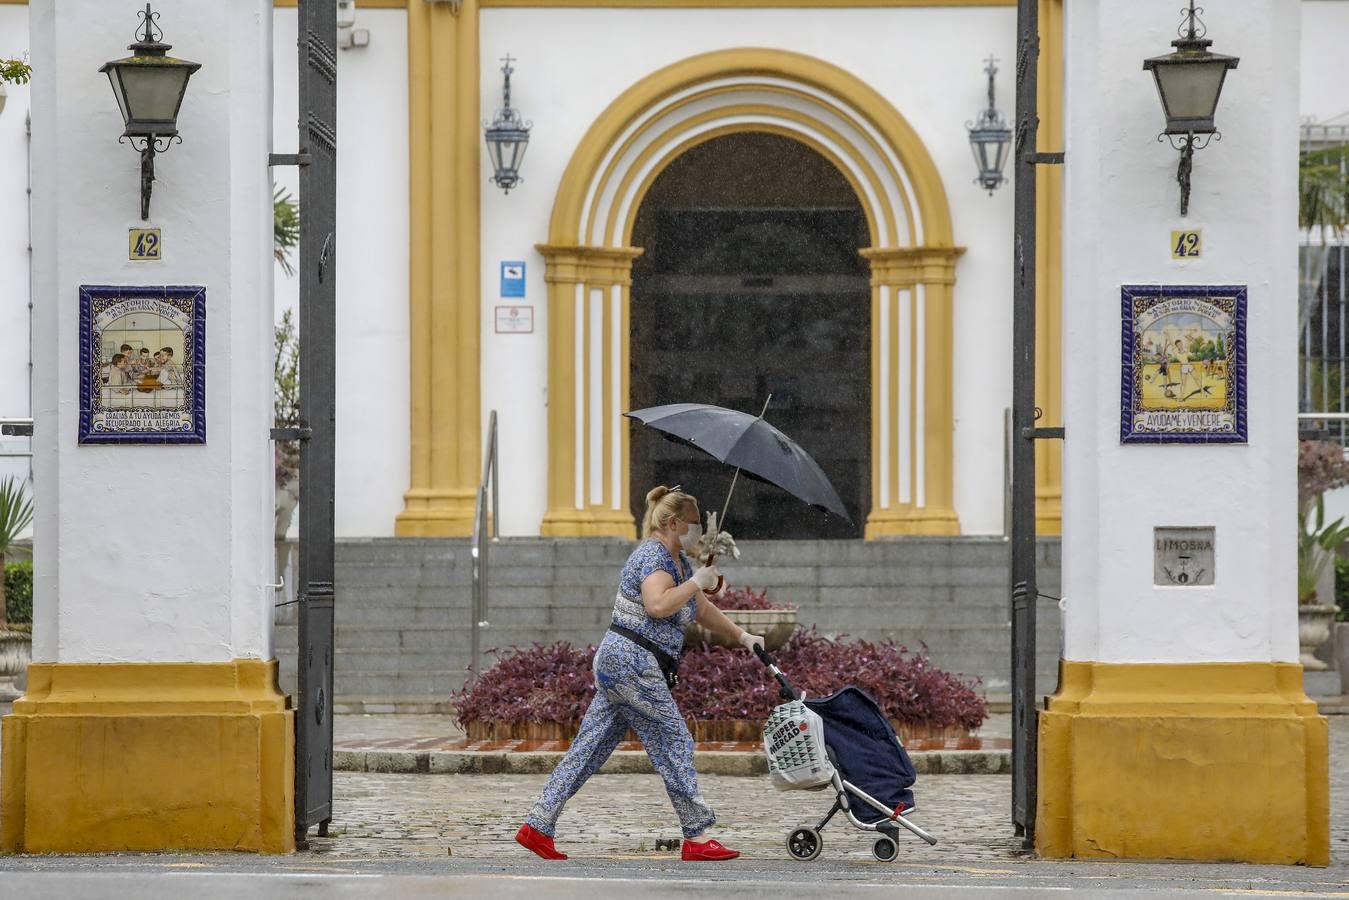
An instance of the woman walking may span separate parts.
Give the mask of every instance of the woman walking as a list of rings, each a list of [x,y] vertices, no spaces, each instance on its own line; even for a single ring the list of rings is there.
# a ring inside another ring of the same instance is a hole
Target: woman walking
[[[704,834],[716,817],[699,791],[691,735],[671,693],[685,626],[693,621],[750,649],[764,641],[733,624],[707,597],[720,578],[715,566],[706,566],[694,571],[686,553],[693,552],[701,537],[697,502],[690,494],[661,486],[648,492],[642,530],[645,539],[630,556],[622,569],[610,627],[593,658],[596,694],[567,753],[552,774],[515,838],[520,844],[546,859],[567,859],[554,846],[554,828],[565,804],[604,763],[630,727],[639,737],[656,771],[661,775],[683,830],[683,860],[730,860],[740,855]]]

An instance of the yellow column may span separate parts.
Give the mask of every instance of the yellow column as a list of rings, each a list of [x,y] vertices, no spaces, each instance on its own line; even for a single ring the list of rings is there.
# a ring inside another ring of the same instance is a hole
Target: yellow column
[[[31,664],[27,691],[3,720],[0,779],[0,853],[93,852],[229,849],[281,853],[294,851],[294,713],[276,683],[276,660],[239,659],[221,663]]]
[[[471,533],[481,454],[480,391],[480,166],[478,0],[463,0],[456,13],[450,4],[413,3],[408,5],[410,162],[411,484],[394,528],[399,536],[461,536]]]
[[[635,522],[628,508],[627,426],[614,424],[615,415],[627,404],[628,324],[632,263],[641,249],[538,245],[546,261],[545,278],[548,285],[549,362],[548,367],[548,507],[541,526],[541,535],[636,538]],[[619,448],[619,491],[614,495],[614,447]],[[614,315],[612,298],[615,287],[621,292],[618,316]],[[613,386],[614,366],[619,368],[620,392],[616,398]],[[599,326],[594,332],[592,309],[599,302]],[[601,482],[593,483],[593,464],[598,460]],[[592,386],[599,386],[600,403],[593,402]],[[596,418],[601,432],[599,441],[592,439]],[[620,351],[614,355],[614,336],[619,337]]]
[[[1035,849],[1046,858],[1235,860],[1254,863],[1327,865],[1329,861],[1328,723],[1303,691],[1301,665],[1292,663],[1121,664],[1063,660],[1058,689],[1039,716],[1039,782]]]
[[[1062,166],[1041,166],[1037,176],[1037,272],[1036,398],[1043,415],[1039,424],[1044,427],[1062,425],[1062,341],[1061,270],[1062,226]],[[1038,88],[1040,120],[1037,146],[1042,153],[1063,151],[1063,0],[1041,0],[1039,10],[1040,46]],[[1061,534],[1062,524],[1062,444],[1058,441],[1041,441],[1036,451],[1036,526],[1039,534]]]
[[[873,415],[872,508],[864,530],[867,539],[907,535],[958,535],[959,523],[953,506],[953,307],[954,264],[962,249],[953,247],[875,248],[863,251],[872,268],[872,401]]]

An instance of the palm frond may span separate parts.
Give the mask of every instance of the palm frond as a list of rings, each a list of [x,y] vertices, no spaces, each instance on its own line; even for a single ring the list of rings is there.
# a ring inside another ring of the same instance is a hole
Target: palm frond
[[[7,553],[12,543],[31,522],[33,517],[32,503],[27,497],[23,482],[13,476],[8,476],[0,482],[0,555]]]
[[[298,245],[300,234],[299,204],[283,188],[274,186],[274,257],[284,273],[289,277],[295,273],[290,259],[291,253]]]

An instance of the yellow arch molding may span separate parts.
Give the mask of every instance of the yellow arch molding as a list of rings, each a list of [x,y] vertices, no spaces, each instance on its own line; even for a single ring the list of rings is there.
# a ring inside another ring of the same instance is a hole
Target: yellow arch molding
[[[896,109],[869,85],[837,66],[812,57],[786,51],[756,48],[715,51],[672,64],[644,78],[610,104],[586,133],[565,170],[550,222],[549,243],[556,245],[578,244],[584,240],[580,232],[587,194],[609,150],[626,128],[666,97],[703,82],[735,76],[770,76],[807,84],[845,101],[878,131],[902,163],[917,195],[919,218],[924,227],[925,246],[952,247],[952,230],[949,208],[940,176],[921,139]]]
[[[748,87],[744,83],[703,90],[661,107],[662,119],[690,104],[724,94],[744,93]],[[649,127],[634,130],[615,151],[608,155],[610,160],[599,183],[608,184],[620,160],[624,158],[631,146],[649,130]],[[819,105],[819,98],[778,85],[756,84],[751,86],[756,93],[771,93]],[[883,147],[868,134],[864,134],[867,143],[883,161],[896,183],[903,181],[891,165]],[[912,234],[915,229],[914,215],[907,195],[901,195],[907,230]],[[597,191],[590,202],[585,222],[594,224],[602,199]],[[803,113],[782,107],[770,107],[775,114],[793,114],[798,121],[805,121]],[[605,243],[613,243],[612,214],[604,235]],[[890,217],[886,220],[893,234],[897,223]],[[734,110],[743,111],[748,107],[734,104]],[[877,239],[874,228],[872,234],[873,244]],[[823,130],[828,131],[827,127],[814,123]]]
[[[625,504],[628,489],[627,430],[613,434],[613,372],[618,367],[621,402],[626,402],[631,264],[642,250],[627,246],[642,198],[663,169],[690,147],[730,132],[765,131],[796,139],[825,156],[847,178],[863,205],[875,244],[881,221],[894,236],[901,221],[923,241],[907,245],[874,246],[863,252],[873,269],[873,508],[867,524],[868,539],[906,534],[955,534],[959,529],[952,503],[952,290],[958,247],[954,246],[949,208],[939,173],[920,138],[904,118],[876,91],[840,67],[801,54],[769,49],[738,49],[703,54],[666,67],[641,80],[611,103],[586,133],[565,170],[550,220],[548,243],[537,246],[545,258],[549,295],[549,505],[541,530],[544,535],[632,537],[636,530]],[[854,139],[797,107],[730,103],[670,124],[669,114],[715,94],[749,90],[801,98],[844,119],[865,123]],[[899,347],[900,291],[910,294],[908,331],[919,321],[916,295],[924,294],[922,395],[918,395],[917,344]],[[922,480],[903,501],[899,491],[899,409],[908,408],[909,471]],[[880,315],[882,290],[889,301],[888,405],[880,404]],[[839,148],[837,153],[808,134],[781,123],[734,121],[747,115],[771,115],[828,136]],[[878,436],[881,417],[890,416],[885,458],[891,458],[888,496],[880,495],[879,470],[884,461]],[[755,77],[780,79],[822,92],[824,99],[782,86],[752,83]],[[905,217],[899,220],[885,188],[886,175],[899,192]],[[898,397],[900,366],[908,368],[909,403],[902,407]],[[592,334],[596,315],[602,321],[599,359],[592,363]],[[590,377],[600,377],[603,402],[592,410]],[[660,135],[630,161],[627,157],[634,143],[653,134]],[[592,482],[593,452],[602,452],[600,485]],[[603,247],[587,244],[588,235],[602,224]],[[865,155],[864,145],[882,161],[886,171],[878,172]],[[715,85],[729,78],[747,78],[746,85]],[[602,415],[600,443],[594,440],[595,417]],[[861,189],[860,176],[870,184],[874,201]],[[920,444],[925,464],[917,470]]]
[[[682,140],[672,148],[668,143],[655,143],[636,158],[623,176],[615,193],[615,200],[627,196],[638,173],[652,156],[661,153],[663,158],[644,175],[632,195],[631,214],[622,223],[618,223],[619,203],[615,202],[611,207],[605,228],[606,245],[612,244],[621,232],[623,246],[628,246],[636,220],[636,214],[651,186],[668,165],[684,153],[703,143],[728,134],[750,132],[766,133],[788,138],[807,145],[830,161],[848,182],[857,196],[865,196],[861,182],[838,155],[823,144],[808,135],[784,126],[761,122],[741,122],[710,129]],[[841,135],[829,133],[827,128],[788,111],[762,107],[736,107],[711,112],[697,120],[687,120],[661,137],[678,135],[715,119],[730,119],[771,112],[820,130],[841,141]],[[884,215],[890,228],[894,229],[893,214],[875,172],[867,169],[864,174],[874,193],[882,198]],[[865,203],[863,207],[873,244],[878,233],[877,211]]]

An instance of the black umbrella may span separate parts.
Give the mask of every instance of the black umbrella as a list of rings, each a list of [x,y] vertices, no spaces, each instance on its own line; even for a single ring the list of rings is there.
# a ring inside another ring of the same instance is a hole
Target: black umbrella
[[[624,414],[660,432],[669,439],[691,446],[738,470],[731,483],[731,493],[740,472],[761,481],[775,485],[811,505],[851,521],[841,499],[820,466],[802,448],[763,418],[713,405],[680,403],[635,410]],[[719,523],[724,525],[727,510],[723,506]]]

